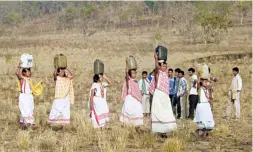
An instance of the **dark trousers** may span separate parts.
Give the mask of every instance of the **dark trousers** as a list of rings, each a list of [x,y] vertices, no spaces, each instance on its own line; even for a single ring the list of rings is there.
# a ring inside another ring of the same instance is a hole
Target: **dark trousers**
[[[181,108],[180,101],[180,97],[177,97],[175,94],[173,98],[173,100],[174,98],[173,103],[174,108],[176,105],[177,109],[177,117],[179,117],[180,119],[181,115]]]
[[[152,104],[153,96],[150,92],[150,112],[151,114]]]
[[[173,103],[174,103],[174,95],[169,95],[170,101],[171,101],[171,105],[173,112],[174,115],[176,115],[176,108]]]
[[[189,98],[189,116],[190,118],[194,118],[194,112],[196,109],[196,108],[198,101],[198,95],[190,95]]]
[[[174,98],[173,100],[173,95],[169,95],[169,96],[171,103],[172,107],[173,106],[173,102]]]

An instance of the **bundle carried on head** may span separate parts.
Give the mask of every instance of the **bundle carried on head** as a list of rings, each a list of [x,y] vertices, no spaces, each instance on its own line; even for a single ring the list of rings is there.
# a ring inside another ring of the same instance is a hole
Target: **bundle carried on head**
[[[57,68],[67,68],[67,57],[65,55],[61,54],[57,54],[54,58],[54,67]]]
[[[94,74],[99,74],[104,73],[104,63],[100,60],[96,59],[94,63]]]
[[[29,53],[26,53],[22,54],[20,59],[22,64],[20,66],[23,68],[31,68],[33,65],[33,59],[32,55],[28,54]]]
[[[137,70],[137,63],[134,57],[133,56],[129,56],[128,61],[128,69],[131,70]]]
[[[166,62],[167,60],[167,53],[168,51],[166,47],[160,45],[158,46],[157,46],[156,50],[155,50],[158,56],[158,62]]]
[[[198,76],[202,79],[209,79],[210,75],[209,71],[209,67],[204,63],[200,63],[202,64],[197,64],[197,72]]]

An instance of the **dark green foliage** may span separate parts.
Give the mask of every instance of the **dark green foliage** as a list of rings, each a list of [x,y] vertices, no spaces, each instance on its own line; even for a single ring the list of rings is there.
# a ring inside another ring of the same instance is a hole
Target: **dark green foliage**
[[[197,4],[197,2],[195,3],[198,10],[198,11],[195,16],[196,21],[200,24],[204,32],[205,36],[205,41],[206,43],[209,39],[209,37],[211,37],[216,38],[214,37],[218,35],[216,33],[220,34],[223,31],[227,32],[228,28],[231,27],[232,27],[232,21],[227,17],[231,10],[233,3],[234,2],[198,2]]]
[[[239,12],[242,24],[244,18],[249,13],[252,8],[252,2],[243,1],[239,2],[227,1],[196,1],[192,2],[168,1],[160,1],[144,0],[146,1],[134,2],[129,2],[107,1],[100,2],[96,1],[30,1],[8,2],[0,2],[0,19],[1,23],[10,25],[17,24],[30,19],[34,19],[44,15],[53,14],[57,15],[59,24],[64,24],[64,26],[71,26],[76,22],[73,22],[77,19],[87,22],[95,17],[98,17],[102,23],[118,24],[119,22],[125,24],[131,23],[132,24],[138,24],[138,20],[144,20],[148,17],[157,16],[155,17],[162,16],[163,22],[172,22],[178,24],[193,24],[191,23],[185,23],[185,20],[194,18],[196,15],[196,20],[203,28],[205,32],[215,29],[228,30],[226,29],[232,25],[228,18],[233,14],[230,12]],[[103,18],[103,22],[99,16],[105,16],[108,15],[108,18]],[[195,10],[188,13],[184,10]],[[188,28],[182,27],[189,31]]]
[[[151,0],[148,0],[144,1],[144,2],[151,12],[152,11],[154,10],[154,4],[155,2]]]
[[[15,26],[21,23],[22,19],[23,18],[19,15],[21,14],[15,13],[10,13],[5,16],[4,17],[2,21],[4,25],[5,24]]]
[[[74,19],[76,19],[78,17],[76,9],[72,8],[68,8],[64,11],[66,12],[58,18],[58,23],[61,25],[63,25],[63,27],[72,27],[74,24]]]
[[[80,15],[83,17],[89,17],[97,8],[97,6],[95,4],[92,3],[88,4],[88,5],[81,8],[80,11]]]

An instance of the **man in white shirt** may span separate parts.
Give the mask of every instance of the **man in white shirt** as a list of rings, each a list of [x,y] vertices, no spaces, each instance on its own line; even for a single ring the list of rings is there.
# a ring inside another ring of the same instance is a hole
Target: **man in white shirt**
[[[144,116],[148,116],[150,113],[150,95],[148,90],[149,86],[149,82],[150,83],[148,79],[147,78],[147,71],[143,71],[142,74],[142,78],[143,79],[139,80],[138,85],[139,83],[139,88],[142,94],[142,105]]]
[[[188,115],[187,104],[187,81],[184,77],[184,71],[180,70],[182,71],[179,71],[179,76],[180,80],[179,81],[179,85],[177,95],[177,97],[180,97],[181,113],[181,119],[186,119]]]
[[[230,100],[227,107],[227,119],[231,118],[230,117],[233,106],[234,105],[236,109],[236,118],[239,119],[240,117],[240,95],[242,88],[242,80],[239,74],[239,70],[236,66],[234,69],[233,67],[233,75],[234,77],[232,81],[231,87],[229,92],[230,98]]]
[[[188,118],[193,119],[194,117],[194,112],[196,109],[196,108],[198,101],[197,83],[198,77],[197,79],[197,75],[195,75],[195,69],[193,68],[192,68],[188,69],[188,71],[189,73],[191,86],[189,95],[189,114]]]

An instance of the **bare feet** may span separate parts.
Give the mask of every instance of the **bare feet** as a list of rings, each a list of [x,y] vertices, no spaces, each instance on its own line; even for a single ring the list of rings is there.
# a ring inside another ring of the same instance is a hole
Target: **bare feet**
[[[53,125],[52,128],[52,130],[56,131],[63,130],[63,125]]]
[[[201,130],[199,130],[198,133],[199,136],[203,136],[204,132]]]
[[[161,133],[160,136],[162,138],[168,138],[167,134],[165,133]]]
[[[203,131],[203,137],[207,137],[208,135],[208,131]]]
[[[195,133],[198,137],[199,134],[199,132],[198,128],[195,132]]]
[[[31,127],[32,130],[36,130],[38,128],[34,123]]]
[[[20,128],[23,130],[26,130],[28,128],[26,124],[20,124]]]

